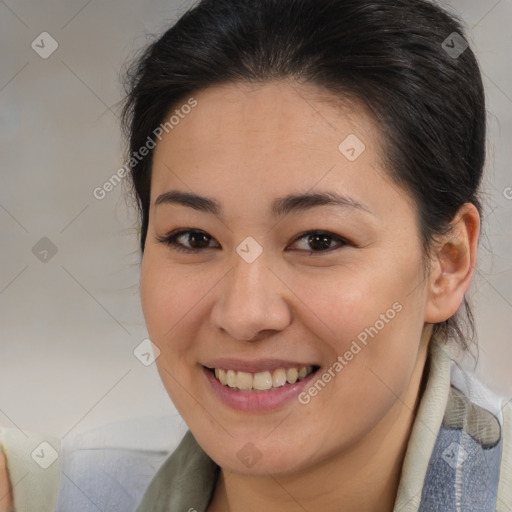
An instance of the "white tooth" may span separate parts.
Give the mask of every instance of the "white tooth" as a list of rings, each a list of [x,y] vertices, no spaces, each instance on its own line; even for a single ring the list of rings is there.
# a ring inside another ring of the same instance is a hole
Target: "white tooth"
[[[311,374],[313,370],[313,366],[308,366],[307,369],[307,373],[309,376],[310,372]]]
[[[298,372],[298,378],[299,380],[305,378],[307,374],[307,368],[305,367],[301,367]]]
[[[285,385],[287,380],[286,375],[286,370],[283,368],[278,368],[280,369],[276,369],[273,373],[272,379],[272,383],[273,387],[279,387]]]
[[[232,370],[228,370],[226,376],[227,385],[232,388],[236,387],[236,372]]]
[[[244,390],[248,390],[252,389],[253,385],[253,378],[251,373],[240,371],[238,371],[236,375],[236,387],[239,389]]]
[[[218,380],[224,385],[228,384],[227,383],[227,380],[226,371],[222,369],[218,369]]]
[[[254,377],[252,387],[258,390],[267,390],[272,388],[272,377],[269,371],[265,371],[254,374]]]
[[[214,370],[215,376],[218,380],[219,378],[219,372],[217,368],[215,368],[215,372]]]
[[[286,375],[287,381],[291,384],[295,383],[297,380],[298,376],[298,372],[296,368],[288,368],[286,371]]]

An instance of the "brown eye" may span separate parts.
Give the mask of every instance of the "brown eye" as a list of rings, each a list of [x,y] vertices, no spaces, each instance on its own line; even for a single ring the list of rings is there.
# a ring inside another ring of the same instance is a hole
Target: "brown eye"
[[[209,235],[202,231],[198,230],[180,230],[163,237],[157,237],[158,241],[167,245],[178,251],[187,252],[191,253],[200,251],[203,249],[214,248],[209,246],[209,242],[213,239]],[[187,242],[189,245],[185,245]]]
[[[304,240],[303,249],[298,250],[304,250],[308,252],[327,252],[346,245],[354,245],[344,239],[331,233],[323,231],[310,231],[299,236],[294,243],[295,244],[299,241]],[[333,242],[338,244],[336,248],[332,246]],[[313,249],[308,251],[308,248]]]

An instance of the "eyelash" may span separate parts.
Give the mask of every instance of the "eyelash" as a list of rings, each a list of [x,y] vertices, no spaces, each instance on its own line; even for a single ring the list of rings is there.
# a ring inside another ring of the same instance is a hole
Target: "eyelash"
[[[214,247],[196,248],[188,248],[177,242],[176,239],[184,235],[193,233],[196,234],[204,234],[210,240],[213,238],[203,231],[195,229],[187,229],[185,230],[179,230],[171,233],[163,237],[156,236],[157,241],[164,244],[177,251],[191,254],[200,252],[209,249],[214,249]],[[345,246],[350,246],[354,247],[355,245],[347,240],[330,232],[319,230],[312,230],[300,234],[293,242],[294,243],[311,235],[323,235],[340,242],[340,246],[338,248]],[[310,255],[316,254],[329,253],[337,248],[329,248],[329,249],[317,251],[305,251],[311,253]]]

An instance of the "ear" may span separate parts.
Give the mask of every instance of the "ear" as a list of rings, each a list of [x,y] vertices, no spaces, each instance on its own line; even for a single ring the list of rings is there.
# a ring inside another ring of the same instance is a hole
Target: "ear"
[[[471,203],[465,203],[458,211],[451,223],[452,229],[436,243],[431,271],[429,279],[424,322],[429,323],[438,323],[448,319],[458,310],[470,285],[476,263],[476,259],[480,226],[480,218],[477,208]]]

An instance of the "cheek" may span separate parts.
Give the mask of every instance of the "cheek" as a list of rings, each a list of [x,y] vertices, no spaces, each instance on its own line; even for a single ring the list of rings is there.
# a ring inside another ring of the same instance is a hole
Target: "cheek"
[[[141,302],[145,320],[149,335],[154,343],[160,340],[165,329],[166,319],[165,311],[173,311],[172,296],[168,285],[166,282],[166,276],[165,272],[161,272],[161,267],[146,249],[142,262],[140,277],[140,290]]]
[[[159,257],[150,253],[145,253],[142,263],[140,278],[140,291],[142,307],[148,331],[153,340],[158,342],[175,337],[174,332],[178,331],[183,323],[182,319],[190,313],[201,294],[201,290],[198,290],[194,280],[185,273],[174,270]]]
[[[160,353],[156,360],[156,364],[162,383],[177,409],[182,413],[190,406],[188,393],[183,390],[191,388],[191,379],[187,357],[190,352],[190,344],[194,337],[193,333],[186,333],[188,315],[197,299],[198,293],[189,279],[170,270],[169,266],[150,251],[146,251],[142,260],[140,279],[140,290],[141,302],[149,338],[159,349]]]
[[[421,287],[410,293],[421,275],[419,263],[415,265],[412,256],[409,262],[389,258],[364,269],[339,270],[328,275],[296,279],[293,288],[306,306],[298,314],[306,329],[315,334],[322,344],[328,345],[332,366],[337,359],[344,367],[331,370],[335,375],[332,391],[343,396],[345,401],[352,404],[355,411],[360,410],[361,400],[373,402],[377,410],[387,403],[386,396],[401,395],[410,378],[416,362],[423,325],[424,294]]]
[[[336,395],[335,400],[344,404],[344,410],[348,417],[356,418],[360,425],[370,428],[378,422],[398,400],[405,403],[405,397],[416,365],[423,326],[420,301],[411,296],[406,300],[392,301],[399,295],[392,293],[383,293],[382,301],[374,301],[366,318],[358,317],[351,326],[351,334],[343,343],[338,345],[337,353],[343,356],[343,368],[334,381],[333,393]],[[336,421],[332,427],[336,430]]]
[[[286,280],[298,300],[294,299],[294,307],[298,308],[298,319],[305,324],[305,328],[311,332],[324,343],[329,345],[339,355],[349,349],[352,341],[359,338],[363,343],[368,334],[366,330],[378,322],[379,331],[387,329],[389,323],[383,324],[378,315],[387,313],[386,320],[390,323],[398,315],[392,305],[401,294],[396,281],[391,282],[379,272],[372,273],[371,269],[353,268],[348,269],[341,266],[337,269],[325,269],[321,272],[308,275],[297,273],[288,275]]]
[[[162,381],[173,401],[178,398],[176,394],[180,388],[176,382],[186,384],[190,379],[185,369],[187,368],[186,358],[190,348],[190,344],[194,337],[193,333],[186,333],[185,329],[187,324],[186,320],[194,304],[197,300],[197,292],[191,282],[171,271],[167,265],[149,252],[144,256],[141,268],[140,283],[141,302],[149,338],[161,350],[156,363]]]

